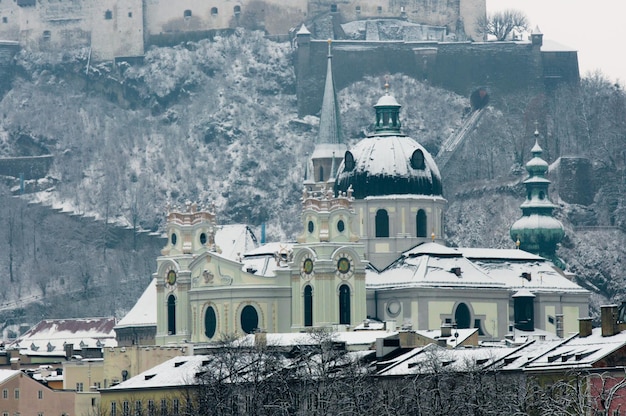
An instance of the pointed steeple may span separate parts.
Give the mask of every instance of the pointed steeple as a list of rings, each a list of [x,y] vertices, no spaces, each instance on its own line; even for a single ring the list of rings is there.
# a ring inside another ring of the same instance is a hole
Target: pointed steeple
[[[320,116],[320,123],[317,143],[330,143],[332,144],[343,143],[339,107],[335,89],[332,68],[332,52],[331,48],[332,42],[329,38],[328,42],[327,71],[323,99]]]
[[[310,179],[317,183],[319,188],[325,187],[328,182],[333,182],[336,171],[336,167],[340,164],[347,149],[343,140],[339,108],[333,77],[332,66],[331,39],[328,43],[327,72],[322,105],[320,116],[320,122],[317,142],[311,159],[312,167],[312,174]]]
[[[533,157],[525,166],[529,176],[524,182],[526,188],[527,198],[521,206],[523,214],[513,225],[510,230],[510,235],[514,242],[518,242],[520,249],[548,258],[556,263],[560,262],[555,253],[558,244],[564,236],[564,228],[560,221],[552,217],[552,211],[556,206],[549,200],[548,189],[550,181],[545,177],[549,167],[548,163],[541,158],[543,151],[538,142],[539,131],[535,130],[535,144],[531,150]]]

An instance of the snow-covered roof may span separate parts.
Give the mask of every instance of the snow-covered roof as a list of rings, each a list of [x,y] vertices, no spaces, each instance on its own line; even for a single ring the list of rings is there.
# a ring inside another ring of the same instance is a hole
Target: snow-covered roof
[[[153,278],[133,307],[119,322],[114,328],[122,328],[140,326],[147,326],[151,325],[156,326],[157,322],[157,313],[155,305],[157,304],[156,278]]]
[[[504,283],[498,281],[486,273],[456,250],[436,243],[426,243],[404,253],[401,258],[386,269],[379,273],[370,270],[366,272],[366,281],[368,288],[417,287],[421,286],[430,287],[504,287]]]
[[[356,331],[334,332],[329,335],[333,342],[345,343],[347,348],[355,348],[359,346],[363,346],[368,347],[374,344],[378,338],[386,338],[391,336],[398,335],[398,331],[372,330],[370,331]],[[320,343],[320,336],[315,334],[303,333],[266,333],[264,337],[268,346],[281,347],[285,347],[309,345],[316,345]],[[236,342],[237,345],[246,346],[254,345],[255,339],[255,335],[247,335]]]
[[[289,253],[291,253],[293,248],[293,243],[280,243],[276,242],[263,245],[245,253],[242,260],[242,270],[258,276],[271,277],[276,277],[276,270],[287,267],[287,262],[278,263],[276,259],[276,254],[280,255],[283,254],[288,258]]]
[[[256,238],[248,226],[244,224],[218,225],[215,235],[215,244],[220,248],[222,256],[232,260],[238,261],[240,256],[244,253],[257,247]]]
[[[144,389],[149,388],[161,388],[186,386],[195,384],[195,378],[197,374],[203,366],[203,362],[207,360],[207,356],[198,355],[192,356],[182,356],[173,358],[161,364],[151,368],[115,386],[108,388],[110,390]]]
[[[541,52],[578,52],[575,48],[570,47],[549,39],[544,39],[541,48]]]
[[[588,292],[572,281],[559,269],[542,257],[521,250],[473,248],[450,248],[437,243],[423,243],[403,253],[401,258],[380,273],[370,269],[366,270],[366,283],[368,288],[427,287],[479,287],[504,288],[515,293],[522,288],[531,292],[546,291],[566,291],[570,293],[577,292],[583,294]]]
[[[526,370],[552,370],[562,368],[591,368],[593,364],[606,357],[617,350],[626,346],[626,331],[621,332],[611,336],[602,336],[602,328],[594,328],[590,336],[582,337],[575,335],[536,358],[526,366]]]
[[[388,195],[396,194],[401,195],[442,195],[441,175],[433,158],[427,150],[412,138],[400,135],[389,136],[371,136],[360,141],[349,150],[354,158],[354,166],[346,166],[345,160],[341,163],[337,180],[337,189],[345,193],[351,185],[355,199],[362,199],[369,196]]]
[[[474,348],[448,349],[433,344],[422,347],[413,349],[383,364],[390,364],[377,374],[384,376],[399,376],[419,374],[427,374],[435,371],[435,367],[440,369],[440,371],[462,371],[470,369],[483,368],[487,367],[496,361],[510,353],[512,350],[505,348],[492,348],[488,347]]]
[[[19,349],[22,355],[47,355],[56,356],[65,354],[65,344],[73,344],[74,351],[84,348],[91,348],[114,347],[118,345],[115,337],[115,333],[113,329],[116,323],[113,317],[105,318],[86,318],[42,320],[24,334],[7,346],[7,349]]]
[[[468,328],[464,329],[451,329],[451,336],[442,338],[441,329],[431,330],[418,330],[414,331],[415,333],[434,340],[445,339],[447,347],[455,347],[460,345],[468,339],[474,334],[478,332],[478,328]]]
[[[504,249],[482,248],[469,248],[461,247],[455,249],[471,260],[483,259],[500,260],[513,260],[536,261],[548,261],[542,257],[526,251],[517,249]]]
[[[17,375],[21,374],[21,372],[22,371],[18,370],[0,369],[0,384],[5,382],[11,378]]]

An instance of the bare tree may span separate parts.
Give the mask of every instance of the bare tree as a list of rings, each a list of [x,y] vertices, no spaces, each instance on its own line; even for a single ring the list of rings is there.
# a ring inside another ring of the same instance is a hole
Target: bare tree
[[[522,11],[511,9],[496,12],[477,19],[477,27],[486,35],[494,35],[498,41],[505,41],[514,30],[519,31],[524,31],[528,29],[529,23],[527,16]]]

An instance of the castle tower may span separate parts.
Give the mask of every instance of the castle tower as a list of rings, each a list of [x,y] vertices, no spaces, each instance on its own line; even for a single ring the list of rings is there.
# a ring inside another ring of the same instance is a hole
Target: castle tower
[[[519,242],[519,248],[552,260],[558,260],[555,253],[558,244],[564,236],[564,229],[562,224],[556,219],[552,217],[552,211],[556,207],[549,199],[548,189],[550,182],[545,176],[548,170],[548,163],[541,158],[542,150],[538,143],[539,132],[535,130],[535,144],[531,151],[533,158],[525,165],[529,175],[525,182],[527,198],[521,205],[523,215],[511,226],[510,235],[513,241]]]
[[[325,86],[320,118],[319,131],[316,145],[311,160],[311,167],[310,177],[305,181],[305,185],[314,188],[319,189],[326,187],[326,183],[333,180],[336,174],[336,170],[340,163],[347,149],[344,143],[340,119],[339,107],[333,78],[332,67],[331,40],[328,40],[327,70]]]
[[[365,262],[363,245],[358,243],[358,235],[353,232],[354,216],[351,191],[334,196],[332,190],[323,190],[319,192],[308,192],[305,187],[303,194],[303,206],[302,217],[304,230],[293,249],[293,261],[290,265],[292,292],[292,330],[303,330],[310,327],[354,326],[366,318]]]
[[[377,269],[382,270],[399,257],[401,253],[420,243],[430,241],[443,242],[443,212],[447,201],[443,198],[441,176],[434,160],[425,148],[413,139],[401,133],[400,111],[401,107],[391,94],[387,91],[375,105],[376,116],[374,133],[346,152],[336,179],[335,190],[340,193],[353,190],[355,201],[357,232],[366,247],[367,258]]]
[[[168,207],[166,231],[168,238],[168,242],[161,252],[162,256],[157,259],[157,272],[153,275],[156,279],[157,301],[157,324],[156,343],[161,345],[170,342],[180,342],[191,339],[191,320],[189,308],[189,291],[191,287],[191,264],[200,253],[216,249],[214,237],[215,233],[215,215],[212,210],[204,209],[199,210],[196,204],[187,203],[185,210],[181,210],[175,207]]]

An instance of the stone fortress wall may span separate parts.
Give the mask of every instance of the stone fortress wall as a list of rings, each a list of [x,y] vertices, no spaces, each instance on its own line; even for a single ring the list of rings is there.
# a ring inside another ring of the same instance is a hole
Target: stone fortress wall
[[[467,35],[475,39],[479,38],[475,23],[478,17],[485,14],[487,0],[265,0],[139,0],[15,0],[0,2],[0,40],[18,41],[22,46],[35,50],[58,49],[70,47],[90,47],[93,60],[109,60],[120,57],[142,56],[150,41],[165,36],[177,36],[240,27],[265,30],[269,35],[287,34],[304,21],[310,21],[322,15],[331,13],[339,17],[338,21],[347,21],[370,18],[403,18],[412,22],[446,27],[450,32],[456,32],[462,27]]]

